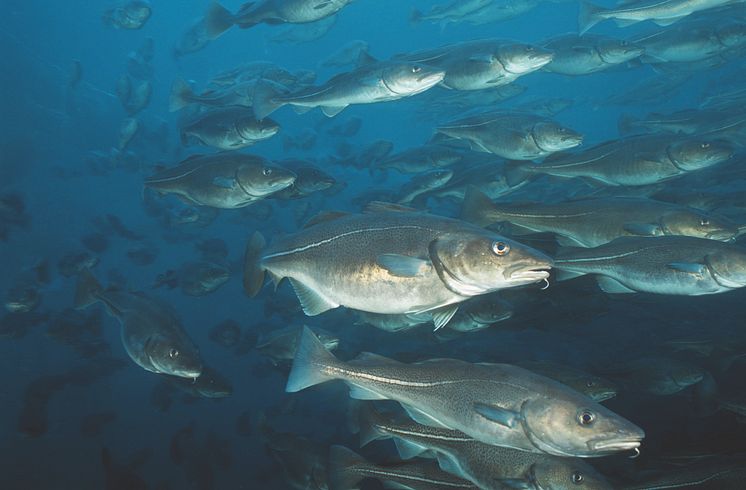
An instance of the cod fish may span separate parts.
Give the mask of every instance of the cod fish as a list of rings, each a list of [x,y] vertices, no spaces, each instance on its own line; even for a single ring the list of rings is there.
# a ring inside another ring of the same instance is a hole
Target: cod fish
[[[733,241],[738,233],[738,226],[726,219],[688,207],[644,198],[613,197],[609,198],[592,198],[553,204],[537,203],[513,204],[509,203],[495,203],[473,186],[466,191],[461,215],[462,219],[483,226],[498,222],[511,222],[511,232],[517,234],[550,232],[559,235],[560,244],[568,246],[591,247],[602,245],[622,236],[661,236],[682,235],[724,241]]]
[[[445,75],[443,70],[417,63],[406,61],[377,61],[369,58],[353,71],[339,74],[332,78],[322,85],[305,88],[290,93],[283,87],[264,80],[257,82],[254,93],[254,110],[257,117],[263,119],[282,106],[289,104],[299,108],[303,111],[319,106],[327,117],[334,117],[350,104],[364,104],[396,100],[422,93],[442,81]]]
[[[416,147],[389,156],[383,160],[377,163],[376,168],[381,169],[394,169],[401,173],[420,173],[435,169],[454,165],[463,161],[468,154],[462,150],[443,145],[433,144],[429,144],[424,146]]]
[[[75,295],[75,308],[84,308],[100,300],[106,307],[108,312],[119,320],[121,325],[121,338],[124,348],[131,359],[142,368],[153,373],[196,379],[202,374],[203,366],[198,349],[185,331],[175,313],[171,308],[145,294],[111,290],[104,290],[89,271],[85,270],[80,274]]]
[[[574,275],[595,274],[600,287],[607,293],[623,293],[646,292],[660,294],[694,296],[721,293],[746,286],[746,250],[739,246],[706,239],[678,236],[658,237],[621,237],[607,244],[591,249],[573,248],[561,250],[555,261],[555,266],[566,278]]]
[[[307,327],[303,332],[286,388],[286,392],[296,392],[311,386],[335,379],[345,380],[350,389],[350,396],[355,399],[386,399],[398,401],[414,420],[431,426],[452,428],[486,444],[560,456],[594,457],[637,448],[645,435],[641,429],[581,394],[555,381],[519,367],[503,364],[473,364],[453,359],[434,359],[412,364],[406,364],[371,353],[364,353],[349,362],[342,362],[330,354]]]
[[[209,155],[193,155],[176,166],[161,171],[145,180],[144,185],[162,194],[175,194],[197,205],[228,209],[244,207],[285,188],[293,184],[296,176],[292,172],[279,166],[271,165],[263,158],[256,156],[227,152]]]
[[[662,357],[651,357],[625,361],[622,365],[604,370],[605,374],[622,384],[625,389],[635,392],[641,392],[661,396],[672,395],[702,381],[705,376],[705,371],[693,364],[675,359]]]
[[[643,54],[644,48],[636,44],[603,36],[586,35],[581,36],[569,34],[551,39],[543,44],[543,47],[553,52],[551,63],[544,67],[545,71],[567,75],[583,75],[598,72],[627,62],[637,58]]]
[[[187,145],[191,136],[201,144],[223,150],[238,150],[252,145],[258,142],[273,137],[280,129],[279,125],[271,119],[256,120],[252,110],[245,107],[238,106],[215,109],[199,115],[196,119],[185,125],[180,131],[182,144]]]
[[[546,118],[526,113],[512,113],[499,111],[470,116],[436,128],[437,132],[453,138],[466,140],[472,145],[473,149],[490,153],[512,160],[531,160],[547,156],[556,152],[573,148],[581,144],[582,136],[574,131]]]
[[[619,7],[608,9],[602,8],[582,0],[579,15],[579,22],[580,34],[584,33],[598,23],[608,19],[614,19],[621,28],[643,21],[650,20],[660,26],[668,26],[684,18],[693,13],[722,6],[739,3],[743,3],[744,0],[633,0],[620,3]]]
[[[449,45],[434,49],[398,56],[397,59],[420,63],[445,71],[445,76],[440,83],[443,87],[458,90],[476,90],[504,86],[527,74],[538,70],[552,61],[552,53],[535,46],[503,40],[488,39],[486,40],[472,41]]]
[[[361,446],[375,439],[393,438],[400,455],[403,459],[434,453],[440,468],[453,475],[469,480],[483,490],[532,489],[572,490],[579,488],[611,490],[611,486],[606,479],[587,463],[579,459],[540,454],[487,444],[476,440],[457,430],[428,426],[412,422],[396,422],[366,406],[361,409]]]
[[[542,174],[560,177],[584,177],[608,186],[639,186],[659,183],[724,162],[733,156],[733,146],[725,141],[695,136],[664,135],[654,134],[609,141],[575,154],[556,155],[547,159],[540,165],[520,163],[506,171],[507,181],[514,185],[522,181],[532,174]]]
[[[117,29],[123,29],[134,30],[142,28],[148,20],[153,12],[149,2],[141,0],[131,0],[127,2],[110,8],[103,13],[102,18],[104,24],[109,25]]]
[[[661,63],[685,63],[705,60],[742,46],[746,43],[746,24],[742,21],[733,21],[725,18],[714,24],[709,21],[686,22],[669,28],[638,36],[632,40],[644,50],[643,62],[654,64]]]
[[[329,472],[329,489],[334,490],[349,490],[358,488],[361,481],[368,478],[373,478],[389,484],[391,488],[398,488],[410,490],[479,490],[478,487],[467,481],[443,471],[434,462],[420,461],[387,465],[377,465],[366,460],[361,456],[346,447],[334,445],[330,448],[328,474]]]
[[[601,402],[612,398],[616,396],[618,392],[618,387],[614,382],[597,375],[591,374],[576,368],[549,361],[528,361],[519,363],[519,365],[535,373],[548,377],[572,388],[579,392],[584,394],[597,402]]]
[[[396,201],[400,204],[408,205],[417,197],[426,192],[431,192],[444,186],[453,176],[453,171],[449,169],[435,169],[416,175],[400,189],[400,198]]]
[[[389,204],[373,203],[365,214],[327,213],[311,220],[304,229],[266,246],[264,238],[257,231],[246,248],[244,287],[249,296],[254,297],[262,287],[266,270],[276,285],[284,277],[288,277],[306,314],[312,316],[340,306],[373,313],[396,314],[431,312],[436,329],[444,326],[457,311],[459,303],[471,297],[501,289],[534,283],[547,278],[551,260],[538,251],[461,221],[427,214]]]

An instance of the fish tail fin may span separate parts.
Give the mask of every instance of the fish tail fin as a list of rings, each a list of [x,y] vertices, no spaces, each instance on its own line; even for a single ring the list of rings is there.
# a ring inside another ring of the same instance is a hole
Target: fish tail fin
[[[295,392],[300,391],[308,387],[333,379],[333,377],[325,373],[323,368],[329,366],[337,364],[337,359],[325,348],[323,344],[309,328],[304,326],[299,340],[290,374],[289,375],[285,392]]]
[[[490,211],[495,209],[495,206],[491,199],[476,187],[471,185],[467,187],[461,209],[461,219],[479,226],[487,226],[493,222],[490,216]]]
[[[601,15],[604,11],[604,9],[586,1],[581,1],[578,20],[579,26],[579,33],[582,35],[595,25],[605,19]]]
[[[528,163],[521,161],[507,161],[505,164],[505,169],[504,173],[506,181],[509,186],[513,187],[521,184],[528,180],[533,175],[528,169],[530,168]]]
[[[258,120],[262,120],[285,104],[276,100],[276,97],[282,93],[274,84],[262,79],[257,82],[255,86],[253,100],[253,108],[255,116]]]
[[[206,33],[212,41],[221,35],[232,26],[234,25],[235,20],[233,15],[227,9],[217,2],[212,2],[204,17],[204,24]]]
[[[421,11],[417,9],[413,9],[410,15],[409,19],[410,23],[415,24],[421,22],[423,15]]]
[[[618,124],[618,130],[621,135],[626,135],[632,133],[634,130],[633,126],[638,120],[632,116],[628,114],[622,114],[619,119]]]
[[[359,446],[363,447],[373,441],[376,440],[389,438],[390,436],[379,429],[382,415],[371,402],[361,403],[357,411],[359,429]]]
[[[99,283],[88,269],[85,269],[79,273],[74,300],[74,305],[76,309],[82,309],[98,301],[98,293],[103,289]]]
[[[243,284],[244,290],[249,297],[255,297],[264,284],[265,274],[265,270],[261,267],[260,262],[261,253],[266,245],[266,240],[260,232],[255,232],[247,244],[244,257],[244,269]]]
[[[172,86],[169,98],[169,111],[174,112],[178,111],[191,103],[191,99],[193,95],[193,91],[187,82],[181,78],[177,78],[174,82]]]
[[[356,470],[361,466],[366,466],[370,464],[363,457],[351,450],[343,446],[338,445],[334,445],[330,447],[329,458],[329,480],[328,482],[329,490],[355,490],[359,488],[358,484],[366,477]]]

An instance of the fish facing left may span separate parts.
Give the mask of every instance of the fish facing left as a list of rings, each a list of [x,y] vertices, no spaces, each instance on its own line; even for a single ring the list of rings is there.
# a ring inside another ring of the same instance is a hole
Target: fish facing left
[[[142,368],[153,373],[196,379],[202,374],[203,364],[197,347],[189,337],[172,309],[159,301],[142,293],[111,290],[104,290],[88,270],[84,270],[80,274],[75,295],[75,308],[84,308],[100,300],[106,307],[108,312],[120,321],[122,343],[129,357]]]
[[[505,364],[471,363],[453,359],[434,359],[412,364],[406,364],[371,353],[364,353],[348,363],[341,361],[328,352],[308,328],[304,329],[286,387],[286,392],[296,392],[317,384],[336,379],[343,380],[350,387],[350,396],[356,399],[377,400],[385,399],[398,401],[414,420],[426,425],[456,429],[483,443],[557,456],[596,457],[638,448],[645,434],[642,429],[582,394],[555,381],[519,367]]]
[[[244,286],[249,296],[256,296],[263,284],[266,271],[276,284],[285,276],[289,279],[307,315],[316,315],[340,306],[373,313],[395,314],[431,312],[436,329],[446,325],[456,312],[459,304],[469,298],[501,289],[530,284],[547,279],[552,260],[534,249],[458,220],[422,213],[396,205],[374,202],[365,214],[328,213],[311,220],[304,229],[266,246],[264,238],[257,231],[248,244],[245,257]]]

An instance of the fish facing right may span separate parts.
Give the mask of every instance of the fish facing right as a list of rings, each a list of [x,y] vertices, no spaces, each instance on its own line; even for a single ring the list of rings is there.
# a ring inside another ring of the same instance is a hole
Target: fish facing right
[[[388,399],[398,401],[413,419],[426,425],[456,429],[483,443],[557,456],[596,457],[638,448],[644,436],[642,429],[580,393],[555,381],[519,367],[505,364],[470,363],[453,359],[434,359],[412,364],[406,364],[374,354],[364,353],[348,363],[341,361],[329,353],[309,329],[305,327],[286,387],[286,392],[296,392],[317,384],[336,379],[344,380],[349,385],[351,397],[358,399]]]

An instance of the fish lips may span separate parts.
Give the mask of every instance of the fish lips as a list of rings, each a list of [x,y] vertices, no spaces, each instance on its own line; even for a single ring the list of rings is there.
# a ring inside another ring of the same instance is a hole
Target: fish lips
[[[641,430],[641,435],[637,436],[629,436],[625,438],[617,437],[603,438],[599,438],[588,441],[588,448],[594,453],[609,453],[630,450],[639,448],[645,435]]]

